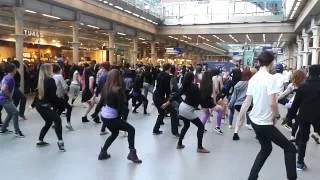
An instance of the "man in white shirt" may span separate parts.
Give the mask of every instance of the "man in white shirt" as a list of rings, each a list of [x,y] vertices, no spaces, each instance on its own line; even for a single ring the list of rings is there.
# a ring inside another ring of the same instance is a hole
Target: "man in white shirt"
[[[261,145],[261,149],[257,156],[250,173],[248,180],[258,180],[258,175],[266,160],[272,151],[272,142],[278,145],[284,150],[285,156],[285,162],[287,174],[287,178],[290,180],[297,180],[296,163],[296,149],[294,145],[274,126],[275,120],[280,118],[277,101],[277,94],[280,90],[276,83],[274,76],[269,73],[271,70],[273,65],[274,57],[270,52],[263,52],[258,57],[260,68],[258,72],[249,80],[246,99],[242,106],[239,116],[239,122],[244,122],[246,112],[247,112],[252,102],[253,106],[251,113],[249,115],[254,130]]]
[[[277,64],[275,68],[276,74],[273,75],[276,81],[275,80],[276,86],[277,90],[278,88],[279,93],[284,91],[285,79],[285,77],[283,73],[284,68],[282,64]]]

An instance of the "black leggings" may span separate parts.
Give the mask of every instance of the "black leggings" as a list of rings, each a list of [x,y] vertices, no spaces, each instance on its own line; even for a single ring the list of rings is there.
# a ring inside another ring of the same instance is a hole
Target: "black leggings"
[[[261,149],[256,158],[251,170],[248,180],[256,180],[258,179],[258,175],[265,162],[271,153],[272,151],[272,142],[279,146],[280,147],[284,150],[285,162],[286,167],[287,177],[290,180],[296,180],[297,178],[296,165],[296,147],[273,125],[258,125],[251,122],[253,128],[256,134],[261,146]]]
[[[146,97],[141,94],[137,95],[139,96],[134,96],[133,95],[132,100],[135,99],[135,103],[134,110],[135,111],[143,104],[144,109],[144,113],[148,112],[147,111],[148,101]]]
[[[131,125],[128,123],[124,121],[119,118],[111,119],[107,119],[102,117],[103,123],[111,132],[111,134],[107,139],[102,149],[103,151],[107,151],[111,144],[112,144],[119,134],[119,130],[125,131],[128,132],[128,139],[129,149],[135,149],[134,141],[135,139],[135,128]]]
[[[66,115],[67,122],[70,123],[71,119],[72,106],[68,103],[68,99],[65,99],[61,98],[60,100],[63,105],[61,105],[65,108],[58,109],[56,110],[59,116],[61,116],[62,112],[66,109],[67,110]]]
[[[204,132],[204,126],[200,119],[198,118],[191,120],[188,119],[181,116],[179,116],[179,119],[183,120],[184,124],[184,126],[181,131],[178,143],[178,145],[182,145],[182,142],[184,137],[190,126],[190,122],[194,124],[194,125],[198,127],[197,135],[198,141],[198,148],[201,149],[203,148],[202,143],[203,136]]]
[[[40,141],[44,141],[43,140],[46,134],[50,128],[53,122],[55,123],[55,131],[58,138],[58,140],[62,140],[62,130],[61,119],[57,113],[57,112],[53,110],[48,107],[43,107],[39,105],[36,108],[36,109],[44,120],[45,122],[45,124],[43,128],[41,129],[39,139]]]

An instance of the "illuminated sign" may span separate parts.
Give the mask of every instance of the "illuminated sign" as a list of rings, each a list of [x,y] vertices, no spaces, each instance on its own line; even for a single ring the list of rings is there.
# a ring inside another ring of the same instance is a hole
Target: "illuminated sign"
[[[42,37],[42,34],[41,33],[37,31],[24,29],[23,31],[25,36],[28,37],[34,37],[38,38]]]

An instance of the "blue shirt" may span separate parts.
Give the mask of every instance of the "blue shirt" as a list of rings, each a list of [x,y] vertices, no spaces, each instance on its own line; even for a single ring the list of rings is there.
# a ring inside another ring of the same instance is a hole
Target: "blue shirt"
[[[4,77],[1,82],[1,86],[6,86],[10,93],[11,93],[11,94],[11,98],[14,90],[15,84],[15,82],[13,76],[9,75],[8,75],[4,76]],[[1,90],[0,93],[0,104],[7,102],[10,98],[10,97],[6,96]]]

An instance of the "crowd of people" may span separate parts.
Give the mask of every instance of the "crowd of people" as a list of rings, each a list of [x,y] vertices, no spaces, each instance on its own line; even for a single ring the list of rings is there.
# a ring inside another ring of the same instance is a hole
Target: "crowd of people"
[[[311,136],[319,145],[320,125],[320,112],[316,110],[320,102],[320,65],[314,65],[309,67],[308,71],[301,70],[291,71],[285,70],[282,64],[275,65],[273,53],[263,52],[258,57],[259,67],[248,69],[235,68],[229,71],[218,68],[210,69],[205,66],[189,67],[178,67],[168,64],[161,66],[138,65],[134,68],[127,64],[120,66],[111,66],[107,61],[99,65],[94,62],[82,66],[72,65],[66,65],[61,62],[54,64],[44,63],[34,67],[32,75],[34,85],[30,85],[36,93],[32,105],[37,111],[45,122],[36,144],[40,147],[50,145],[44,139],[49,129],[53,126],[58,139],[57,143],[59,150],[65,151],[62,130],[62,124],[61,115],[65,112],[67,124],[66,128],[72,131],[72,108],[77,98],[81,98],[81,102],[87,104],[87,108],[82,117],[82,123],[90,122],[89,113],[93,121],[98,124],[102,121],[100,135],[111,133],[102,147],[98,157],[100,161],[111,157],[108,150],[121,131],[127,132],[129,148],[127,159],[135,163],[142,163],[137,154],[135,146],[135,129],[127,120],[129,111],[129,103],[131,99],[132,113],[138,113],[141,105],[145,116],[149,115],[148,107],[155,105],[158,115],[152,130],[153,135],[162,135],[161,126],[165,117],[171,117],[171,133],[179,139],[176,148],[181,149],[185,148],[183,140],[192,122],[197,128],[197,153],[211,153],[203,144],[203,138],[206,131],[206,123],[211,119],[215,119],[215,130],[218,134],[223,135],[222,123],[228,121],[230,130],[234,127],[233,141],[240,141],[239,133],[244,121],[248,130],[254,130],[257,139],[261,145],[261,149],[257,156],[250,173],[248,180],[256,180],[264,163],[272,151],[272,142],[281,147],[284,151],[287,179],[292,180],[297,179],[297,170],[303,170],[307,168],[304,159],[311,126],[315,129]],[[13,121],[15,136],[24,137],[19,125],[18,117],[26,119],[25,113],[26,97],[20,89],[21,76],[17,70],[21,65],[17,60],[6,64],[1,74],[0,108],[7,112],[7,117],[3,122],[0,118],[1,134],[14,133],[8,129],[9,121]],[[282,119],[281,125],[292,132],[290,139],[281,133],[276,124],[278,119]],[[279,111],[279,106],[284,106],[287,110],[287,115],[281,118]],[[183,127],[179,131],[180,121],[183,122]],[[296,163],[296,153],[298,153],[298,160]],[[150,93],[153,98],[148,98]]]

